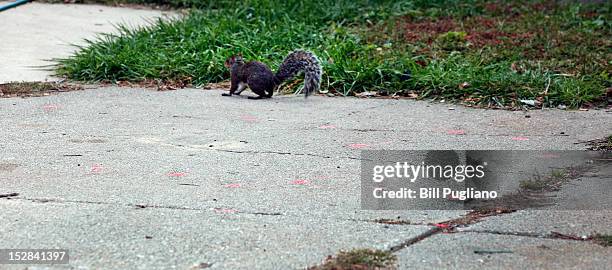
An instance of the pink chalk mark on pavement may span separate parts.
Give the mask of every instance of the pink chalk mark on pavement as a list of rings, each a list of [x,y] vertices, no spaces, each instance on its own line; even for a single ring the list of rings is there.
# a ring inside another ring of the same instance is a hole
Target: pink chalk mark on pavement
[[[354,143],[356,144],[349,144],[348,147],[352,149],[361,149],[369,147],[371,145],[359,143]]]
[[[325,124],[327,125],[322,125],[317,128],[321,129],[335,129],[336,127],[337,126],[333,125]]]
[[[544,153],[543,156],[543,158],[551,159],[555,159],[560,157],[560,155],[556,154],[548,153]]]
[[[238,183],[233,183],[229,184],[226,184],[225,187],[228,188],[238,188],[242,187],[242,185]]]
[[[521,136],[515,136],[517,137],[512,137],[511,140],[518,141],[528,141],[529,139],[529,138]]]
[[[58,105],[50,104],[45,104],[47,105],[43,105],[42,107],[45,112],[49,112],[57,109],[60,107]]]
[[[464,130],[448,130],[447,133],[449,135],[464,135],[466,134]]]
[[[101,164],[96,164],[92,165],[91,169],[91,173],[99,173],[101,172],[103,168]]]
[[[185,172],[172,171],[167,174],[167,176],[172,177],[182,177],[187,175],[187,173]]]
[[[229,214],[233,213],[237,213],[238,211],[239,210],[228,208],[213,208],[213,211],[216,213]]]
[[[291,184],[298,185],[305,185],[309,184],[309,181],[304,179],[296,179],[291,182]]]
[[[255,116],[249,115],[244,115],[240,116],[241,120],[248,122],[257,122],[258,120]]]

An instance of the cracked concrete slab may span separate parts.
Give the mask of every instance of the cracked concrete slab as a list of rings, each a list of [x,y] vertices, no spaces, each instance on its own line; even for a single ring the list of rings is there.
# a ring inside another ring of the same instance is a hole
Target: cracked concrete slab
[[[317,264],[328,255],[336,253],[339,249],[364,248],[386,249],[412,236],[427,231],[428,226],[397,226],[346,220],[329,219],[305,215],[300,218],[281,216],[265,216],[207,210],[185,211],[168,209],[134,208],[111,205],[88,205],[56,202],[38,203],[19,200],[1,200],[0,205],[0,219],[4,221],[0,228],[0,241],[5,249],[36,245],[38,247],[70,247],[71,265],[81,269],[188,269],[195,264],[206,263],[212,265],[211,269],[300,269]],[[4,264],[1,269],[22,269],[22,266],[4,268]],[[70,268],[59,265],[57,269]]]
[[[608,124],[612,114],[597,110],[573,112],[550,110],[526,112],[488,111],[457,107],[453,112],[446,109],[448,105],[414,101],[369,99],[284,96],[255,101],[239,97],[221,97],[221,91],[190,89],[160,92],[152,90],[103,87],[95,89],[27,99],[0,99],[0,113],[3,117],[3,126],[0,130],[0,193],[20,193],[10,200],[0,199],[0,224],[1,238],[23,246],[30,241],[67,248],[79,253],[74,268],[104,268],[98,255],[116,258],[123,255],[111,251],[134,250],[129,254],[143,256],[115,267],[165,269],[172,265],[181,269],[201,260],[214,260],[219,267],[276,269],[273,258],[287,258],[284,267],[297,268],[317,262],[339,250],[359,246],[384,248],[414,238],[430,227],[414,225],[403,226],[374,223],[375,218],[401,219],[414,224],[436,223],[462,216],[466,211],[361,211],[359,197],[360,149],[584,149],[577,141],[602,137],[612,132]],[[178,246],[176,254],[188,254],[164,261],[146,259],[158,255],[164,258],[163,243]],[[229,244],[226,250],[206,249],[204,243]],[[145,239],[141,230],[165,233],[158,238]],[[161,239],[149,253],[146,240]],[[450,129],[465,129],[465,135],[447,134]],[[266,246],[266,253],[252,253],[257,245]],[[29,223],[18,215],[23,212],[37,222]],[[289,247],[295,237],[300,245],[296,250]],[[71,240],[62,247],[61,236]],[[529,140],[512,140],[517,135]],[[62,227],[67,224],[75,233]],[[92,245],[102,250],[97,254]],[[260,228],[262,223],[271,229]]]
[[[145,26],[157,18],[176,16],[174,12],[163,12],[155,10],[122,8],[97,5],[81,5],[49,4],[33,2],[0,13],[0,31],[2,35],[2,46],[0,46],[0,83],[15,81],[50,81],[57,80],[47,66],[55,64],[52,59],[67,57],[78,48],[72,45],[85,45],[85,39],[94,39],[100,33],[117,33],[116,25],[121,24],[132,28]],[[0,0],[0,6],[9,2]]]
[[[491,231],[503,233],[524,233],[540,235],[546,235],[555,232],[570,235],[579,236],[587,236],[599,233],[602,234],[612,234],[612,220],[609,219],[612,214],[612,210],[599,210],[595,211],[581,210],[560,211],[558,210],[524,210],[510,214],[492,217],[471,226],[468,229],[472,231]]]
[[[397,253],[399,260],[399,269],[608,269],[612,261],[612,249],[593,244],[594,243],[565,240],[540,239],[538,238],[477,233],[454,233],[452,234],[438,234],[404,249]],[[474,251],[485,253],[479,255]]]

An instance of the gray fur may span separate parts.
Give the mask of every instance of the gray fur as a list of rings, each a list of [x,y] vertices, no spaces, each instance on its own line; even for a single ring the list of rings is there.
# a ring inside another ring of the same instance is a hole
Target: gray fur
[[[305,78],[304,79],[304,92],[306,97],[314,92],[319,90],[320,87],[322,70],[319,59],[312,52],[300,50],[296,50],[288,55],[281,64],[276,74],[276,78],[280,82],[293,78],[299,71],[304,71]]]
[[[263,63],[256,61],[245,63],[241,55],[233,56],[227,60],[225,64],[230,68],[231,81],[230,94],[222,94],[225,96],[238,95],[244,90],[246,85],[260,98],[268,98],[272,97],[273,91],[278,85],[284,81],[292,78],[303,70],[305,75],[304,82],[304,92],[306,97],[316,91],[320,88],[322,70],[319,60],[312,52],[298,50],[289,54],[283,61],[276,75]]]

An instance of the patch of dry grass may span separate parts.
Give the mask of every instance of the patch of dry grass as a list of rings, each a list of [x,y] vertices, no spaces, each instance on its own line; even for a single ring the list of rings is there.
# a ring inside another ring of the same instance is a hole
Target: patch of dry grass
[[[74,84],[59,83],[49,82],[11,82],[7,83],[0,84],[0,97],[6,98],[13,97],[33,97],[46,96],[52,93],[81,90],[85,89],[82,86]]]

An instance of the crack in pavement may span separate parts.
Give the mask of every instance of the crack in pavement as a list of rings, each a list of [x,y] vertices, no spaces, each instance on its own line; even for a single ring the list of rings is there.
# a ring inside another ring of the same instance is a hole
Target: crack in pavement
[[[231,153],[250,154],[272,154],[285,155],[304,156],[317,157],[329,159],[336,158],[350,159],[357,160],[370,160],[368,159],[363,159],[359,157],[343,156],[335,157],[324,155],[315,154],[307,153],[294,153],[290,152],[272,151],[265,151],[243,150],[239,150],[217,149],[208,149],[206,150],[212,151],[227,152]]]
[[[420,234],[415,237],[410,238],[397,245],[392,246],[387,250],[390,252],[396,252],[402,249],[412,245],[426,239],[443,231],[443,229],[436,227],[430,229],[425,232]]]
[[[162,205],[140,204],[135,203],[123,204],[119,203],[96,201],[70,200],[59,199],[57,198],[38,198],[16,197],[4,198],[7,200],[21,200],[34,202],[39,203],[57,203],[61,204],[66,203],[83,204],[104,205],[108,205],[128,207],[136,209],[144,209],[148,208],[157,209],[183,210],[198,211],[208,211],[212,210],[222,212],[234,213],[239,214],[247,214],[261,216],[284,216],[284,214],[279,212],[259,212],[241,211],[229,208],[216,207],[208,208],[182,207],[184,206]],[[222,211],[227,210],[229,211]]]
[[[387,250],[391,252],[396,252],[428,238],[443,232],[448,233],[477,233],[503,235],[512,236],[527,237],[543,239],[568,240],[582,242],[587,242],[597,244],[594,235],[584,236],[579,236],[564,234],[552,231],[549,233],[544,234],[540,233],[520,232],[489,230],[456,230],[460,226],[468,226],[482,221],[486,218],[515,212],[514,210],[504,209],[492,211],[491,210],[479,211],[473,211],[467,214],[462,217],[434,224],[427,224],[429,225],[436,226],[427,231],[416,236],[408,239],[397,245],[391,247]],[[399,225],[418,225],[420,224],[406,223],[400,223]],[[380,223],[382,222],[374,221]]]
[[[508,209],[487,209],[485,210],[478,210],[472,211],[461,217],[433,224],[427,224],[434,226],[434,227],[425,232],[410,238],[397,245],[391,247],[387,250],[391,252],[396,252],[442,232],[458,232],[454,229],[459,226],[465,226],[476,223],[487,217],[501,215],[508,213],[515,212],[514,210]],[[405,224],[409,226],[413,224]]]
[[[574,241],[587,241],[587,242],[592,240],[592,236],[579,236],[564,234],[556,232],[551,231],[550,233],[544,233],[546,234],[541,233],[523,232],[506,231],[490,230],[462,230],[455,233],[475,233],[490,234],[511,236],[515,236],[535,238],[544,239],[569,240]]]
[[[340,119],[348,117],[353,115],[356,114],[365,112],[369,110],[378,109],[387,106],[399,104],[396,102],[385,102],[387,103],[383,103],[380,105],[372,106],[364,109],[355,111],[351,111],[348,113],[344,115],[337,117],[334,121],[340,120]]]
[[[248,154],[267,154],[286,155],[299,156],[316,157],[329,159],[338,158],[342,159],[361,160],[372,161],[369,159],[364,159],[360,157],[346,156],[339,156],[335,157],[327,155],[307,153],[300,153],[277,151],[267,151],[245,150],[238,150],[224,149],[205,147],[202,145],[198,145],[178,144],[156,140],[157,141],[149,141],[145,143],[152,143],[165,146],[181,148],[185,148],[197,151],[213,151],[229,153]]]

